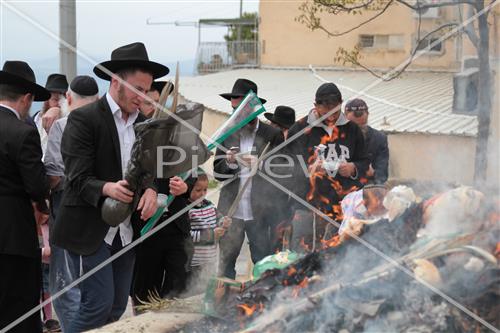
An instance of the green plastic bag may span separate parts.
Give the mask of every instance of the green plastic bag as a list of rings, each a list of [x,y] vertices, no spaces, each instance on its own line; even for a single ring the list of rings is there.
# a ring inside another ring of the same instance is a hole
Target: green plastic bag
[[[273,255],[268,256],[256,263],[253,269],[253,279],[256,280],[260,278],[265,271],[272,269],[282,269],[294,262],[300,257],[298,253],[292,251],[286,250],[288,251],[279,252]]]

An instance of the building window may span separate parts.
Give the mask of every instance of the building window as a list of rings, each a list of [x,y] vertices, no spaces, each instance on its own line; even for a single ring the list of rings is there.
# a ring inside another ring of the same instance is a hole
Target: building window
[[[363,48],[374,47],[374,42],[375,36],[373,35],[360,35],[359,40],[359,46]]]
[[[416,51],[428,52],[426,53],[437,54],[442,54],[443,52],[443,45],[441,40],[440,42],[440,37],[430,37],[432,38],[427,38],[423,40],[422,41],[418,46]]]
[[[399,50],[404,49],[404,35],[359,35],[359,46],[362,48],[373,48],[382,49]]]

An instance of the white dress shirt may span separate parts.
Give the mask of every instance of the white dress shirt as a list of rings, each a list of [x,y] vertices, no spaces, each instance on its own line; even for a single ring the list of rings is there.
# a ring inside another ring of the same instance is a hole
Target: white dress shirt
[[[20,121],[20,116],[18,112],[16,110],[9,106],[2,104],[0,104],[0,106],[1,106],[13,112]]]
[[[106,98],[112,112],[119,139],[120,146],[122,173],[122,179],[130,159],[132,146],[135,140],[135,133],[133,127],[134,122],[137,118],[139,111],[129,114],[127,121],[122,118],[122,112],[118,104],[116,103],[108,92],[106,94]],[[133,232],[130,220],[130,216],[128,216],[123,223],[122,223],[117,227],[110,227],[104,241],[111,246],[119,227],[122,246],[125,246],[132,242]]]
[[[36,125],[38,132],[40,136],[41,145],[43,157],[45,156],[46,149],[48,140],[48,135],[44,128],[42,124],[42,111],[40,111],[35,115],[34,120],[34,122]]]
[[[251,203],[252,180],[250,181],[242,195],[234,216],[235,218],[247,221],[249,220],[253,220],[253,213]],[[255,136],[259,126],[259,122],[257,122],[256,126],[253,132],[249,133],[248,131],[242,130],[240,132],[240,153],[251,153],[253,149],[255,138]],[[251,175],[251,166],[246,166],[240,165],[241,170],[240,173],[240,177],[239,190],[243,187],[246,181]]]

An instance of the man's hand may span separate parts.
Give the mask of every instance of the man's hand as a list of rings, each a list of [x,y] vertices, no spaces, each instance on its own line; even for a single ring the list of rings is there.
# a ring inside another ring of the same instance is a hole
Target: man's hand
[[[127,188],[128,184],[127,180],[121,180],[117,182],[107,182],[103,187],[102,192],[104,196],[107,196],[124,203],[132,203],[134,193]]]
[[[232,164],[236,163],[236,157],[235,155],[239,152],[239,148],[237,147],[231,147],[226,153],[226,160],[227,162]]]
[[[153,189],[147,188],[144,193],[140,199],[137,209],[138,210],[142,210],[141,213],[141,218],[142,220],[146,220],[150,218],[156,211],[158,207],[157,202],[157,193]]]
[[[48,135],[49,132],[51,127],[56,120],[60,118],[61,114],[61,109],[58,107],[52,107],[44,112],[41,119],[42,119],[42,126],[45,130]]]
[[[372,166],[371,164],[370,164],[368,169],[366,173],[366,176],[372,178],[370,177],[374,177],[375,173],[375,171]]]
[[[316,159],[308,168],[309,175],[313,175],[317,172],[322,169],[323,164],[323,160],[318,158],[316,158]]]
[[[172,195],[177,196],[181,195],[187,192],[188,188],[187,184],[179,177],[175,176],[171,178],[169,182],[170,192]]]
[[[258,157],[254,155],[249,154],[245,154],[240,156],[240,162],[246,167],[252,169],[255,164],[258,160]]]
[[[232,220],[231,217],[227,216],[225,216],[221,218],[221,226],[222,228],[227,230],[231,225],[232,224]]]
[[[338,171],[341,176],[346,177],[350,177],[354,175],[356,170],[355,164],[351,162],[341,162]]]
[[[216,227],[214,230],[214,237],[216,242],[224,235],[225,231],[225,229],[221,227]]]

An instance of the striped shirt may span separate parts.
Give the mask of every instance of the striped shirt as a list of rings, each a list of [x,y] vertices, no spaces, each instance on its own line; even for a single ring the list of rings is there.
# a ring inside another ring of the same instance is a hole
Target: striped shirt
[[[195,206],[189,210],[189,217],[191,228],[191,234],[194,244],[194,254],[192,259],[191,266],[199,266],[216,260],[217,250],[217,245],[214,239],[214,230],[217,226],[217,210],[213,203],[205,199],[197,206]]]

